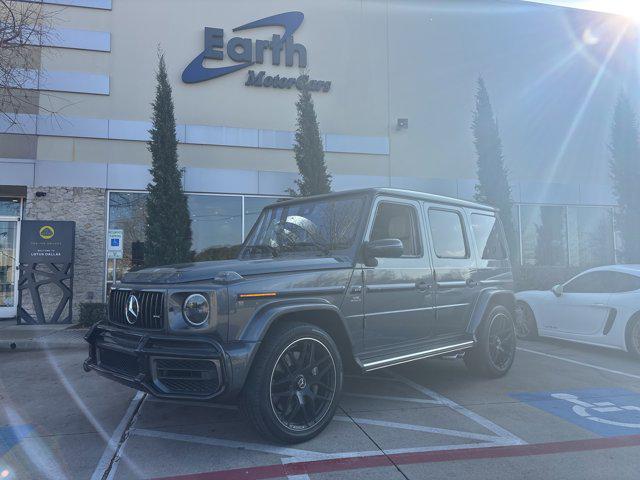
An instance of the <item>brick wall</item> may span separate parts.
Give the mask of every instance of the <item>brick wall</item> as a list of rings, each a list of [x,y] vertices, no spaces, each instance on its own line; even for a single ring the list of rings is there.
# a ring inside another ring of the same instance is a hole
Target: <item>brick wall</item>
[[[79,319],[79,304],[88,301],[102,302],[104,293],[106,218],[106,190],[98,188],[60,187],[36,187],[28,189],[25,213],[25,219],[40,220],[76,221],[76,237],[73,315],[74,323]],[[43,290],[41,295],[46,313],[50,314],[58,303],[59,294],[56,290]],[[44,192],[45,196],[37,197],[35,192]],[[23,299],[23,303],[27,307],[29,302]]]

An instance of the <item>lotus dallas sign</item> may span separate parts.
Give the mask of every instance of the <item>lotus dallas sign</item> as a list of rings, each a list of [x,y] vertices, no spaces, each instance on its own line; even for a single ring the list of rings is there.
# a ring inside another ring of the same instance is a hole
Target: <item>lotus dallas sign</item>
[[[296,63],[299,68],[307,68],[307,51],[305,46],[294,42],[293,34],[297,31],[304,19],[304,13],[294,11],[279,14],[257,20],[234,28],[233,33],[266,27],[284,27],[284,34],[273,34],[270,40],[262,39],[254,39],[238,36],[231,38],[225,44],[224,29],[218,28],[206,27],[204,33],[204,49],[185,69],[182,75],[183,82],[193,84],[215,79],[242,70],[261,65],[270,57],[272,66],[281,67],[284,59],[284,67],[294,67]],[[273,75],[263,70],[249,69],[245,84],[246,86],[282,89],[300,89],[307,88],[311,91],[328,92],[331,87],[331,81],[315,80],[304,74],[293,77],[279,74]],[[224,61],[226,56],[236,64],[214,67],[205,67],[205,61]]]

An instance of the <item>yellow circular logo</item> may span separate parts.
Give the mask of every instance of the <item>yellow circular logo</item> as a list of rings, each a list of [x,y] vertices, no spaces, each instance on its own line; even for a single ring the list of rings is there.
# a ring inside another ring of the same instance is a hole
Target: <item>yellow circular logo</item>
[[[48,225],[44,225],[46,226],[41,227],[39,231],[39,235],[44,239],[47,240],[51,239],[55,235],[55,231],[54,228]]]

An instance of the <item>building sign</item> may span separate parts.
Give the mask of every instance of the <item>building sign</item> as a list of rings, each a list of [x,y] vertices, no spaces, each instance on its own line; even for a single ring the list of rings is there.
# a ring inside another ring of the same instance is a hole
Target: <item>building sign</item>
[[[245,86],[265,88],[288,89],[300,89],[307,88],[311,91],[328,92],[332,86],[330,81],[312,79],[306,74],[291,76],[281,74],[273,75],[264,70],[256,69],[256,65],[263,65],[269,56],[273,67],[281,67],[284,59],[284,67],[294,67],[296,63],[299,68],[307,68],[307,51],[305,46],[294,42],[293,34],[297,31],[304,19],[304,13],[293,11],[275,15],[254,21],[235,28],[232,32],[237,32],[265,27],[284,27],[283,35],[273,34],[270,40],[248,38],[237,36],[230,38],[225,45],[223,29],[206,27],[204,33],[204,49],[185,69],[182,75],[183,82],[191,84],[214,79],[251,67],[246,78]],[[223,61],[227,58],[237,63],[233,65],[214,67],[204,67],[204,61]]]
[[[107,259],[123,259],[123,238],[124,234],[123,230],[119,229],[109,229],[107,237]]]
[[[23,220],[21,228],[20,263],[26,264],[39,263],[72,263],[74,255],[75,227],[75,222],[61,221],[43,221]]]

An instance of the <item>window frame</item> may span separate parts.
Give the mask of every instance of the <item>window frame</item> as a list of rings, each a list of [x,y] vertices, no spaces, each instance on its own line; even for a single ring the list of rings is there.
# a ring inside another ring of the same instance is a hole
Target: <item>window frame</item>
[[[407,255],[403,254],[399,259],[410,259],[423,258],[425,251],[419,220],[419,215],[417,205],[411,202],[396,201],[396,199],[392,200],[383,197],[377,200],[371,221],[367,231],[367,241],[371,241],[371,236],[381,205],[386,204],[396,205],[409,208],[411,213],[411,225],[414,232],[418,236],[416,237],[417,243],[417,251],[415,255]]]
[[[461,211],[453,209],[434,207],[429,206],[427,210],[428,228],[431,239],[431,247],[434,254],[438,259],[453,260],[468,260],[472,259],[472,254],[465,221],[464,222],[464,217]],[[436,243],[432,227],[431,217],[430,215],[431,211],[436,211],[448,213],[452,213],[458,216],[462,230],[463,240],[465,247],[465,256],[439,256],[436,247]]]
[[[500,217],[495,213],[475,211],[469,211],[469,224],[470,228],[476,248],[476,253],[479,261],[492,262],[501,262],[510,259],[510,254],[508,244],[502,223]],[[484,258],[478,242],[478,237],[473,227],[473,221],[472,219],[474,215],[484,217],[493,218],[495,221],[494,226],[497,225],[498,229],[498,234],[504,255],[502,258]]]

